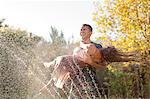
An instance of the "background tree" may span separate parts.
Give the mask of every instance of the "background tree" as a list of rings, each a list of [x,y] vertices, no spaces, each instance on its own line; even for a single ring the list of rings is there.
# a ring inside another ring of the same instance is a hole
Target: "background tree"
[[[12,98],[15,99],[17,98],[26,99],[26,98],[30,99],[34,98],[39,99],[45,99],[49,98],[51,99],[56,93],[53,88],[52,86],[48,87],[49,91],[53,93],[54,94],[50,94],[49,92],[42,93],[41,95],[38,95],[39,92],[42,87],[46,85],[51,78],[50,70],[46,69],[43,64],[45,62],[49,62],[55,58],[60,55],[65,55],[72,51],[72,49],[77,45],[72,43],[67,44],[62,31],[59,34],[57,29],[52,27],[51,28],[52,32],[51,30],[50,36],[51,38],[51,42],[45,41],[43,38],[36,35],[32,33],[30,33],[25,30],[18,28],[9,27],[8,25],[4,24],[4,19],[0,20],[0,99]],[[58,94],[57,94],[55,98],[57,98]],[[38,96],[36,97],[37,94]]]
[[[51,59],[53,59],[57,57],[58,56],[63,55],[68,53],[66,51],[67,47],[67,43],[64,37],[64,34],[61,30],[60,34],[56,28],[51,26],[50,38],[51,40],[50,46],[51,50],[50,48],[51,53],[50,57],[51,55]]]
[[[99,2],[95,2],[95,6],[96,10],[95,10],[93,18],[97,26],[97,28],[98,32],[103,34],[103,37],[99,37],[98,39],[102,40],[106,41],[105,40],[109,41],[109,43],[117,48],[122,51],[128,51],[126,52],[133,51],[138,51],[139,56],[141,59],[138,64],[139,67],[135,74],[137,74],[132,78],[137,80],[135,81],[131,82],[135,84],[132,88],[130,86],[130,90],[132,91],[131,97],[150,97],[148,94],[150,93],[150,83],[149,85],[150,79],[150,73],[147,72],[150,70],[150,57],[149,59],[150,52],[149,54],[150,46],[150,39],[149,41],[150,35],[150,25],[148,21],[147,21],[149,17],[148,16],[149,6],[150,2],[147,0],[104,0],[103,5]],[[129,66],[134,67],[138,63],[125,63],[121,65],[124,66]],[[140,75],[140,79],[135,78],[138,76],[139,77]],[[116,63],[114,67],[118,66]],[[105,46],[105,41],[104,44]],[[128,94],[130,93],[125,93]]]
[[[30,51],[31,47],[33,47],[33,43],[28,39],[30,39],[27,34],[27,32],[19,29],[14,29],[7,26],[3,23],[1,23],[0,32],[0,85],[1,83],[0,90],[0,98],[4,99],[9,98],[20,98],[24,99],[27,98],[28,94],[29,83],[28,74],[28,67],[31,66],[31,59],[30,55],[32,55]]]

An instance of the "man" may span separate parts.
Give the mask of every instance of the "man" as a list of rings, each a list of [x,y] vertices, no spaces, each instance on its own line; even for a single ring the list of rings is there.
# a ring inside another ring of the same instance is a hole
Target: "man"
[[[107,66],[103,63],[103,56],[100,49],[102,48],[102,45],[98,44],[95,43],[90,40],[90,38],[92,34],[92,27],[88,24],[83,24],[82,29],[81,27],[80,35],[82,38],[82,40],[80,44],[80,48],[76,49],[74,52],[75,56],[79,59],[85,63],[89,64],[82,69],[83,75],[84,77],[85,75],[85,80],[87,81],[90,86],[91,87],[89,91],[91,92],[88,92],[94,95],[94,97],[100,97],[100,95],[104,94],[104,92],[100,92],[99,88],[102,87],[99,84],[98,80],[96,76],[96,69],[99,68]]]
[[[99,49],[103,47],[102,46],[93,42],[91,42],[90,38],[92,34],[92,28],[91,26],[87,24],[83,24],[82,29],[81,27],[80,35],[82,38],[82,40],[79,47],[74,51],[73,55],[68,56],[70,55],[61,56],[57,57],[54,61],[50,63],[46,66],[46,63],[45,65],[46,67],[50,67],[50,65],[54,68],[51,76],[54,82],[54,85],[58,88],[64,90],[67,95],[67,97],[78,98],[78,99],[82,98],[94,98],[102,96],[99,90],[100,86],[96,77],[96,68],[99,68],[103,65],[99,65],[102,59],[103,59],[101,53]],[[71,90],[68,90],[69,89]]]
[[[82,38],[82,40],[79,47],[74,51],[73,55],[66,55],[57,57],[55,60],[47,65],[45,64],[46,67],[53,67],[53,72],[51,73],[52,75],[51,77],[54,82],[54,85],[58,88],[62,89],[68,97],[72,97],[72,96],[78,99],[83,98],[81,99],[94,98],[98,97],[97,98],[101,97],[101,95],[106,95],[106,93],[104,91],[104,89],[100,90],[98,89],[103,87],[99,85],[96,75],[96,69],[99,68],[106,67],[105,62],[106,61],[111,63],[112,62],[125,62],[132,61],[133,59],[122,53],[118,52],[116,48],[114,47],[112,47],[102,48],[102,46],[91,41],[90,38],[92,34],[92,28],[91,26],[87,24],[83,24],[82,29],[81,27],[80,35]],[[124,56],[124,58],[121,57]]]
[[[92,34],[92,27],[88,24],[83,24],[82,29],[81,27],[80,35],[82,38],[82,40],[80,44],[80,47],[79,47],[74,50],[74,54],[77,58],[86,63],[96,68],[100,68],[100,67],[105,64],[102,64],[103,60],[103,56],[100,49],[103,47],[99,44],[97,44],[91,41],[90,38]]]

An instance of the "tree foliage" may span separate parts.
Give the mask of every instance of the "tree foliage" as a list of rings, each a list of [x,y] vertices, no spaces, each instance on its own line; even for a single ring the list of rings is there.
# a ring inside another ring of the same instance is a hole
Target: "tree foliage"
[[[28,68],[31,61],[29,60],[31,59],[29,55],[25,54],[28,52],[29,54],[29,50],[33,45],[34,44],[29,41],[29,38],[26,31],[23,31],[19,29],[15,29],[11,28],[6,25],[5,25],[2,23],[4,22],[0,23],[1,27],[0,28],[0,84],[1,82],[0,90],[0,98],[6,99],[7,98],[27,98],[28,90],[28,82],[29,80],[27,74],[28,76]]]
[[[150,92],[146,87],[150,88],[150,85],[147,83],[150,81],[149,76],[150,78],[150,73],[148,73],[150,64],[150,32],[149,13],[149,4],[150,4],[149,0],[104,0],[103,3],[99,2],[95,2],[95,11],[93,17],[93,19],[96,23],[98,32],[103,34],[103,36],[98,38],[99,39],[103,41],[107,40],[110,44],[123,51],[129,52],[132,51],[137,51],[139,55],[137,58],[141,58],[141,61],[140,59],[138,64],[139,72],[138,70],[139,74],[140,75],[130,76],[137,80],[136,76],[140,77],[139,76],[142,78],[138,79],[138,83],[140,85],[136,86],[137,82],[133,81],[131,82],[135,84],[135,88],[127,86],[131,91],[129,92],[132,92],[131,96],[136,97],[150,97],[146,94],[149,94]],[[123,66],[130,66],[134,69],[137,63],[125,63],[123,64],[111,64],[116,67],[120,65]],[[136,75],[137,71],[130,71]],[[106,45],[105,41],[103,45]],[[138,93],[138,95],[139,96],[134,95]],[[112,82],[113,84],[113,80],[111,80]],[[138,92],[137,91],[138,88]]]
[[[65,40],[63,32],[62,33],[62,30],[60,34],[56,28],[51,26],[50,39],[51,37],[52,44],[56,46],[56,45],[59,46],[65,46],[66,44],[66,40]]]
[[[0,98],[4,99],[8,98],[17,99],[17,98],[26,99],[26,98],[31,99],[36,97],[38,99],[43,99],[52,98],[52,95],[48,93],[41,93],[43,94],[37,97],[36,96],[42,87],[50,80],[51,76],[50,71],[43,66],[43,62],[48,62],[60,55],[68,54],[69,51],[72,51],[73,48],[72,48],[71,44],[67,45],[63,32],[59,34],[57,29],[52,27],[51,26],[52,32],[50,35],[52,42],[48,42],[43,39],[43,38],[28,32],[19,28],[15,28],[11,27],[6,24],[4,24],[5,19],[1,19],[3,20],[0,20],[0,85]],[[53,92],[54,93],[54,89],[50,87],[49,90]]]
[[[116,37],[115,39],[115,43],[111,43],[114,44],[116,46],[118,45],[119,47],[124,48],[124,49],[129,51],[136,50],[140,50],[144,51],[149,50],[150,46],[149,35],[150,37],[150,26],[148,22],[147,23],[148,11],[148,7],[149,3],[148,0],[126,0],[127,1],[121,0],[105,0],[103,5],[98,5],[97,3],[97,9],[95,13],[94,14],[94,19],[97,25],[98,29],[100,33],[104,33],[106,38],[107,38],[110,36]]]
[[[36,49],[36,48],[39,43],[40,42],[44,42],[42,38],[26,31],[21,29],[10,27],[2,22],[5,22],[2,20],[0,24],[1,25],[0,28],[0,85],[1,83],[0,90],[0,98],[4,99],[9,98],[15,99],[18,98],[26,99],[27,98],[32,98],[34,93],[40,88],[45,79],[43,78],[45,77],[41,77],[41,69],[39,70],[38,68],[42,67],[42,63],[44,59],[40,59],[37,57],[39,57],[41,53],[35,54],[35,50],[42,50],[40,49]],[[36,90],[34,89],[35,87],[31,84],[35,84],[37,89]],[[43,80],[43,82],[39,82],[39,78]],[[41,86],[37,87],[37,85],[38,84]],[[45,72],[43,73],[46,73],[46,69]]]

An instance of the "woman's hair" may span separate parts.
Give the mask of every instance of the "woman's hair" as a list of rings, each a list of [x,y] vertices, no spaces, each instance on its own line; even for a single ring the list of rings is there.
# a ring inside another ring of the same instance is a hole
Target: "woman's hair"
[[[108,47],[106,48],[102,48],[101,50],[104,60],[111,63],[112,62],[123,62],[136,61],[135,58],[135,53],[133,52],[122,52],[118,51],[115,47]]]

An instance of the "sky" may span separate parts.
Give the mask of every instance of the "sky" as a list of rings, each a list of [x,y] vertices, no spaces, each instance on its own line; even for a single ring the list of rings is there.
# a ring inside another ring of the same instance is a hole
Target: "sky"
[[[4,23],[16,28],[20,28],[27,31],[42,37],[46,40],[50,40],[49,32],[51,32],[51,28],[50,27],[52,26],[58,29],[59,32],[63,30],[64,36],[68,41],[72,36],[76,39],[74,40],[79,40],[80,38],[80,29],[83,23],[91,24],[94,29],[94,23],[92,19],[92,14],[94,10],[94,8],[93,1],[91,0],[0,0],[0,19],[4,18],[6,19]]]

